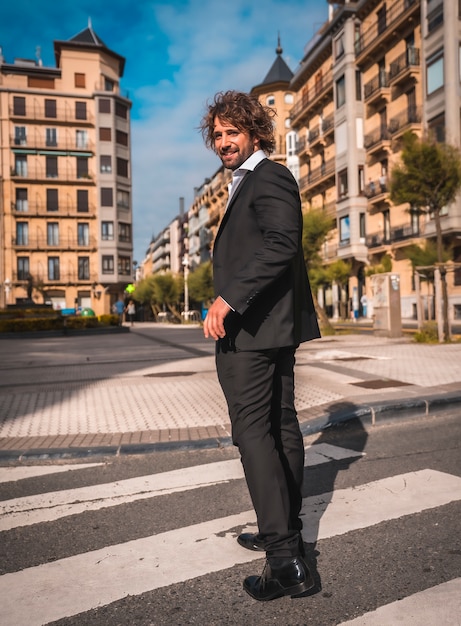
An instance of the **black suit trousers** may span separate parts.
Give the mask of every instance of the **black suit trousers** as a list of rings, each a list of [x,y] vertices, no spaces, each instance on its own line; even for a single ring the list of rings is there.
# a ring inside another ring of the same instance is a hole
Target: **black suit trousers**
[[[218,377],[228,405],[232,428],[233,444],[238,446],[250,495],[256,513],[259,531],[265,541],[267,556],[287,557],[299,555],[299,535],[302,525],[299,515],[302,502],[301,490],[304,466],[304,447],[294,404],[294,374],[295,348],[291,347],[252,351],[229,350],[224,339],[217,343],[216,360]]]

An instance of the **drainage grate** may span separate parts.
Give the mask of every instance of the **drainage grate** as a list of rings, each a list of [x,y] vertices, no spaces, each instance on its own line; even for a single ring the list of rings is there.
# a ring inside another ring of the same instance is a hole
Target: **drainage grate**
[[[381,380],[377,379],[378,380],[369,380],[353,383],[351,385],[364,388],[371,389],[378,389],[395,387],[410,386],[410,384],[401,381],[386,379]]]
[[[196,372],[186,371],[188,372],[183,372],[179,371],[181,372],[163,372],[146,374],[145,377],[157,377],[161,378],[166,377],[173,377],[188,376],[196,374]]]

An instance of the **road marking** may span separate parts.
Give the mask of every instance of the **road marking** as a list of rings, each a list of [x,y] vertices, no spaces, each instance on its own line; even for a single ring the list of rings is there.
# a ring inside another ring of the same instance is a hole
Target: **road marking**
[[[254,511],[242,513],[92,551],[2,576],[0,580],[0,597],[2,601],[2,618],[16,626],[38,626],[119,600],[129,595],[136,595],[261,558],[261,554],[241,549],[235,540],[237,534],[255,522]],[[305,539],[310,541],[309,526],[315,523],[319,529],[318,537],[323,539],[381,522],[439,506],[461,498],[461,478],[432,470],[422,470],[376,481],[356,488],[339,490],[333,494],[312,497],[305,500],[303,509],[306,527]],[[323,516],[313,507],[327,508]],[[367,514],[366,521],[361,518]]]
[[[65,465],[33,466],[23,466],[0,468],[0,483],[11,482],[34,477],[75,470],[89,468],[104,465],[104,463],[86,463],[82,464]]]
[[[436,624],[440,626],[453,626],[461,624],[461,577],[411,595],[396,602],[383,606],[372,612],[367,613],[360,617],[343,623],[338,626],[386,626],[393,625],[412,626]]]
[[[0,514],[0,531],[55,520],[66,516],[78,514],[84,511],[95,510],[168,494],[224,483],[232,480],[244,478],[242,466],[239,459],[202,465],[103,484],[28,496],[9,500],[2,502],[2,510]],[[306,449],[305,466],[313,466],[332,461],[360,457],[363,453],[327,444],[317,444]]]

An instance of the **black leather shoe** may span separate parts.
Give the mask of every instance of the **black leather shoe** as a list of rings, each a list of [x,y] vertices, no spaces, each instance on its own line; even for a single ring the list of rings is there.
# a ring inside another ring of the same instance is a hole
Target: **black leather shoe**
[[[238,536],[237,541],[241,546],[249,550],[256,551],[265,551],[265,543],[259,534],[243,533]]]
[[[276,560],[266,561],[265,567],[261,576],[251,576],[246,578],[243,583],[243,588],[250,596],[259,601],[266,601],[285,596],[293,596],[301,594],[311,589],[314,585],[314,581],[304,560],[300,557],[295,557],[291,559],[279,559],[283,563],[279,566],[275,565]]]

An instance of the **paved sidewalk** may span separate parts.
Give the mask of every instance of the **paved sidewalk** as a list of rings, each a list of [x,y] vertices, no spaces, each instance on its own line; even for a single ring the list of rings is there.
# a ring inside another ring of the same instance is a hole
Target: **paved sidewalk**
[[[2,339],[0,345],[4,358],[0,370],[0,460],[4,462],[41,458],[63,458],[136,453],[154,450],[231,445],[230,428],[225,402],[216,377],[211,344],[207,351],[191,346],[187,358],[178,343],[177,357],[167,359],[166,342],[162,345],[161,325],[139,324],[119,338],[73,338],[73,354],[66,357],[61,338],[35,341],[29,350],[23,339]],[[375,337],[371,333],[329,336],[303,345],[297,351],[296,377],[296,396],[298,413],[303,435],[313,434],[332,424],[356,418],[372,424],[384,419],[435,414],[446,407],[461,406],[461,343],[442,345],[417,344],[408,336],[396,339]],[[152,344],[145,345],[150,332]],[[108,354],[107,341],[113,342]],[[168,356],[173,348],[170,341]]]

